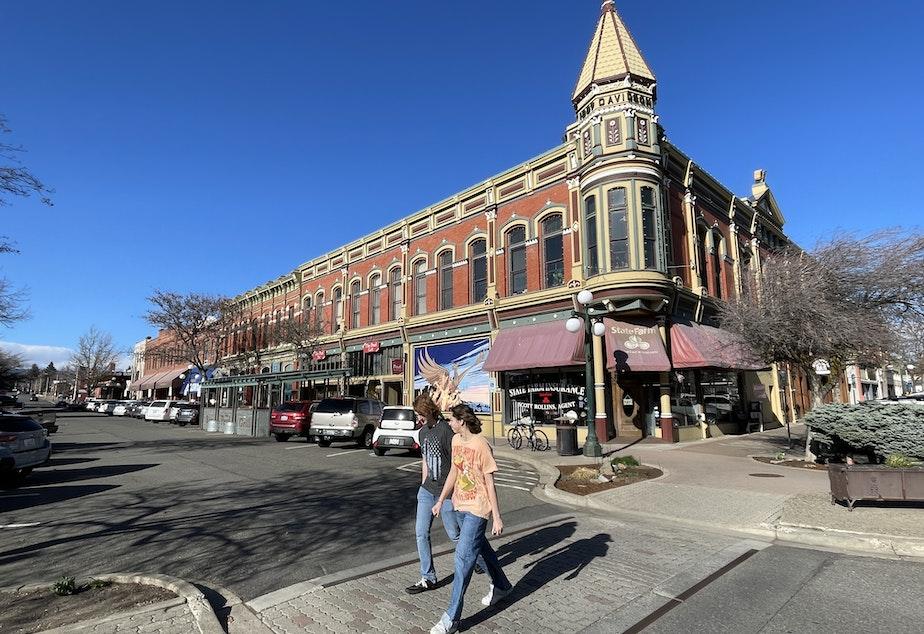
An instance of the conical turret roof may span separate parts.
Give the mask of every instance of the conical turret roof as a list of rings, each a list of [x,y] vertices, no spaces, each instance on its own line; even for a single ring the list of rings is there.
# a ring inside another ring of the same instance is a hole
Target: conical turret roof
[[[601,84],[620,80],[629,75],[637,79],[655,82],[654,75],[641,53],[638,47],[616,10],[614,0],[606,0],[601,7],[601,13],[573,94],[573,100],[576,104],[594,84]]]

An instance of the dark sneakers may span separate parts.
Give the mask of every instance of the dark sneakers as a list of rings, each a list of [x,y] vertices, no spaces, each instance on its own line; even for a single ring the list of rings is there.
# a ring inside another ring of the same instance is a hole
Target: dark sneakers
[[[436,587],[436,583],[425,578],[421,578],[418,582],[413,585],[409,586],[405,589],[408,594],[417,594],[434,589]]]
[[[474,568],[474,573],[479,575],[485,573],[485,570],[480,566],[476,564]]]

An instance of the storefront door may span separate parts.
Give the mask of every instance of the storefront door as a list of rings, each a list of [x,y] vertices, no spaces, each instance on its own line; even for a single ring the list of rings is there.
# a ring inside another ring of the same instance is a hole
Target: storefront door
[[[621,437],[638,438],[645,436],[646,418],[650,413],[648,406],[647,392],[646,387],[641,378],[630,376],[620,376],[614,383],[612,409],[615,414],[616,427],[617,435]]]

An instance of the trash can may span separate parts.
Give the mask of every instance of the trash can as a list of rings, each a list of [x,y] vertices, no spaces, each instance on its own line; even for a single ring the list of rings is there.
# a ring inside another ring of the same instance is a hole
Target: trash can
[[[565,456],[579,455],[577,444],[577,427],[574,425],[557,425],[556,429],[557,451],[558,455]]]

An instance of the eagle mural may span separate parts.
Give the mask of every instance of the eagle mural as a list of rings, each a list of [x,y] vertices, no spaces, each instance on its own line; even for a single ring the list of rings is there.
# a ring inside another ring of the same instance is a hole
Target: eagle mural
[[[451,372],[433,360],[428,351],[425,349],[418,362],[418,369],[421,375],[430,386],[432,398],[441,411],[446,411],[463,402],[461,397],[460,388],[463,378],[473,367],[480,366],[486,358],[486,353],[480,353],[475,363],[460,371],[457,364],[453,362]]]

